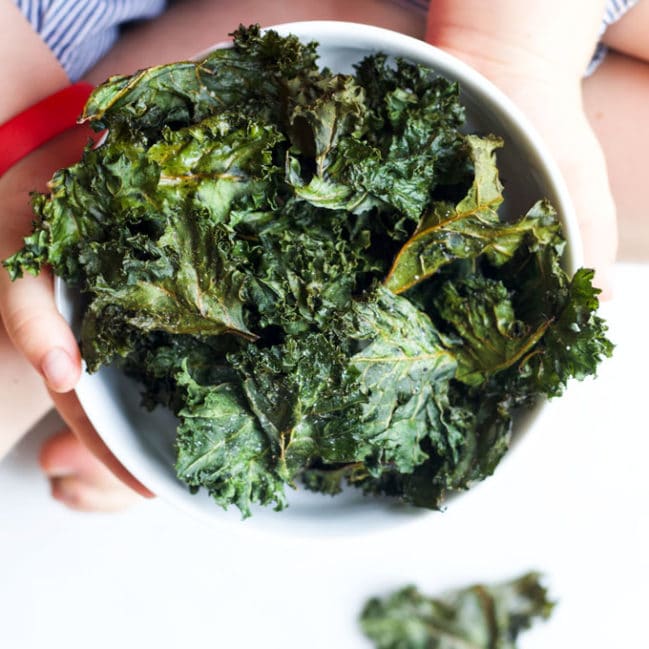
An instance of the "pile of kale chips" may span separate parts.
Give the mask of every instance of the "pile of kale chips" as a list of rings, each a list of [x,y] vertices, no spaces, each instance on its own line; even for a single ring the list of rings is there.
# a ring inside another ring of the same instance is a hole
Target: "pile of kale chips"
[[[562,392],[568,378],[592,375],[600,358],[611,353],[589,269],[568,278],[560,263],[564,242],[556,213],[542,200],[516,222],[503,222],[497,211],[503,197],[494,155],[502,140],[461,133],[464,114],[456,85],[421,66],[375,54],[356,65],[354,75],[334,74],[317,66],[316,45],[252,26],[235,31],[233,48],[216,51],[203,60],[167,65],[108,80],[91,95],[83,118],[109,134],[99,148],[87,148],[80,163],[54,174],[50,195],[34,196],[35,229],[22,250],[4,263],[14,278],[50,264],[55,273],[80,289],[86,302],[80,346],[90,372],[114,361],[143,383],[145,406],[166,405],[178,416],[176,473],[191,488],[205,487],[222,507],[234,503],[247,516],[252,503],[285,507],[285,487],[300,481],[309,489],[335,495],[346,481],[370,493],[392,495],[419,506],[438,508],[447,491],[462,489],[492,473],[509,444],[513,409]]]

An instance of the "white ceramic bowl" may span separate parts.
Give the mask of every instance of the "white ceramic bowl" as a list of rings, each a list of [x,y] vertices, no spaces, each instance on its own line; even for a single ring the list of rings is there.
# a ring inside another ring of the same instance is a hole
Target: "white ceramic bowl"
[[[150,414],[140,406],[140,388],[113,368],[105,368],[93,375],[84,373],[77,390],[80,401],[99,434],[123,465],[146,486],[165,500],[212,523],[244,526],[249,529],[298,535],[323,536],[366,533],[412,520],[426,514],[426,510],[405,507],[385,499],[365,497],[354,488],[333,498],[300,490],[288,493],[290,506],[282,512],[256,507],[251,518],[243,522],[236,507],[223,512],[204,492],[194,495],[175,477],[173,444],[176,424],[172,415],[160,408]],[[460,83],[463,102],[467,109],[467,131],[496,134],[505,137],[505,147],[497,154],[505,190],[505,210],[513,216],[523,214],[539,198],[548,197],[560,214],[568,241],[565,265],[571,273],[581,264],[581,247],[575,216],[562,179],[557,168],[538,135],[514,105],[487,80],[459,60],[421,41],[389,30],[352,23],[317,21],[285,24],[271,27],[282,34],[295,34],[303,40],[314,40],[319,43],[320,63],[336,72],[351,73],[353,64],[369,54],[380,51],[431,67],[444,76]],[[79,321],[77,296],[57,280],[56,291],[59,308],[73,326]],[[515,436],[519,438],[539,415],[542,404],[515,420]]]

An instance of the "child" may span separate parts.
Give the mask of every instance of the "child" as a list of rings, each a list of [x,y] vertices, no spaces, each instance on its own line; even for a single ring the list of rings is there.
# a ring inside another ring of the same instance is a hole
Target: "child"
[[[357,0],[260,3],[249,0],[187,0],[173,4],[165,14],[128,32],[87,75],[92,82],[99,82],[114,72],[129,73],[136,68],[186,57],[222,39],[245,17],[265,25],[293,20],[334,19],[367,22],[423,37],[469,63],[507,93],[520,106],[541,133],[561,167],[581,221],[587,264],[598,269],[598,282],[606,288],[616,248],[616,219],[603,151],[584,113],[584,97],[595,100],[585,107],[598,128],[613,167],[614,191],[623,207],[638,218],[642,183],[628,189],[628,172],[637,173],[649,135],[641,122],[628,120],[629,103],[605,91],[612,82],[608,60],[587,84],[584,96],[581,82],[602,31],[602,15],[612,21],[635,3],[625,0],[592,0],[522,2],[514,0],[432,0],[426,21],[426,3],[418,0]],[[55,311],[47,277],[28,278],[11,285],[6,275],[0,272],[0,306],[13,342],[47,381],[59,411],[82,440],[125,482],[144,496],[149,493],[118,464],[92,430],[72,392],[80,373],[79,353],[71,333]],[[0,0],[0,22],[7,32],[0,42],[0,61],[12,61],[2,65],[5,85],[15,91],[0,98],[0,123],[68,83],[68,75],[80,75],[79,61],[87,60],[94,49],[81,41],[65,39],[63,13],[70,12],[68,23],[87,26],[93,17],[98,31],[93,36],[98,52],[116,36],[97,27],[100,19],[87,2],[85,22],[76,20],[72,0],[60,0],[58,16],[45,38],[59,54],[64,70],[11,0]],[[18,248],[31,220],[26,197],[28,191],[41,188],[54,169],[74,161],[87,135],[71,129],[13,166],[0,180],[3,217],[0,223],[0,258],[4,258]],[[628,56],[616,61],[616,72],[633,90],[649,97],[649,53],[644,35],[649,24],[649,0],[643,0],[604,37],[618,50],[635,57],[635,64]],[[161,3],[132,1],[119,4],[143,7],[144,13],[161,11]],[[37,3],[16,0],[29,20]],[[85,55],[74,56],[84,46]]]

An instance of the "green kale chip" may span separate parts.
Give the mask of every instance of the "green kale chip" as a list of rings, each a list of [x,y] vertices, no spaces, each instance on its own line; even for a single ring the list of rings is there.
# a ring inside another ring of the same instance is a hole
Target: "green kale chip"
[[[511,581],[492,585],[479,584],[447,593],[437,598],[430,597],[421,593],[413,586],[406,587],[382,599],[373,598],[367,602],[360,616],[362,630],[378,649],[516,649],[520,633],[528,629],[538,619],[546,619],[551,615],[554,604],[548,599],[547,592],[538,573],[529,573]]]
[[[264,505],[274,502],[277,510],[285,506],[284,481],[274,465],[269,442],[257,419],[248,407],[240,381],[236,379],[230,382],[223,381],[216,384],[203,385],[194,380],[185,367],[175,376],[177,385],[183,394],[184,405],[178,412],[179,422],[177,444],[178,453],[176,468],[178,475],[191,487],[205,487],[217,503],[225,507],[233,503],[239,508],[244,516],[250,515],[250,504],[257,503]]]
[[[53,175],[49,194],[34,196],[35,225],[23,248],[4,263],[13,280],[47,266],[81,292],[84,310],[80,334],[81,350],[90,372],[114,362],[142,384],[145,407],[166,406],[178,417],[176,474],[193,490],[205,488],[220,506],[236,505],[246,517],[254,504],[284,508],[286,485],[335,495],[347,484],[423,507],[439,508],[449,492],[466,489],[492,473],[509,446],[515,409],[561,393],[570,378],[588,377],[611,350],[589,269],[568,277],[561,261],[565,244],[556,212],[542,199],[520,218],[505,222],[498,210],[504,198],[495,155],[502,139],[465,133],[458,86],[420,65],[375,53],[357,64],[353,75],[337,74],[317,66],[317,46],[253,26],[235,31],[233,46],[213,52],[200,61],[170,64],[107,80],[91,95],[83,118],[108,133],[103,141],[86,149],[80,162]]]

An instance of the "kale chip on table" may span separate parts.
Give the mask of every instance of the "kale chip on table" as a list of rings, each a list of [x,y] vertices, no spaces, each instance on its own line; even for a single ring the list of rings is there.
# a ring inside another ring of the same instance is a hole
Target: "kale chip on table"
[[[517,649],[520,633],[530,628],[535,621],[546,619],[551,615],[554,605],[550,600],[538,573],[531,572],[510,581],[497,584],[478,584],[446,593],[438,597],[431,597],[422,593],[414,586],[408,586],[383,598],[374,597],[365,604],[360,619],[361,628],[377,649]]]
[[[611,354],[590,270],[580,269],[571,279],[560,265],[564,243],[555,209],[542,198],[515,221],[505,221],[498,212],[504,194],[495,162],[501,138],[466,134],[458,86],[422,66],[376,54],[357,64],[353,75],[336,74],[317,66],[317,46],[253,26],[235,31],[233,47],[215,51],[200,61],[175,63],[108,80],[91,95],[82,118],[107,135],[101,145],[87,147],[80,162],[53,175],[49,194],[34,196],[35,225],[22,250],[4,263],[14,279],[47,266],[81,292],[85,307],[79,342],[89,372],[114,362],[143,383],[145,406],[169,406],[178,418],[177,475],[193,489],[206,488],[220,506],[234,504],[247,516],[253,503],[284,508],[287,484],[335,495],[347,482],[369,493],[385,494],[422,507],[438,508],[448,492],[463,489],[491,474],[508,447],[515,409],[561,393],[569,378],[593,375],[600,359]]]

